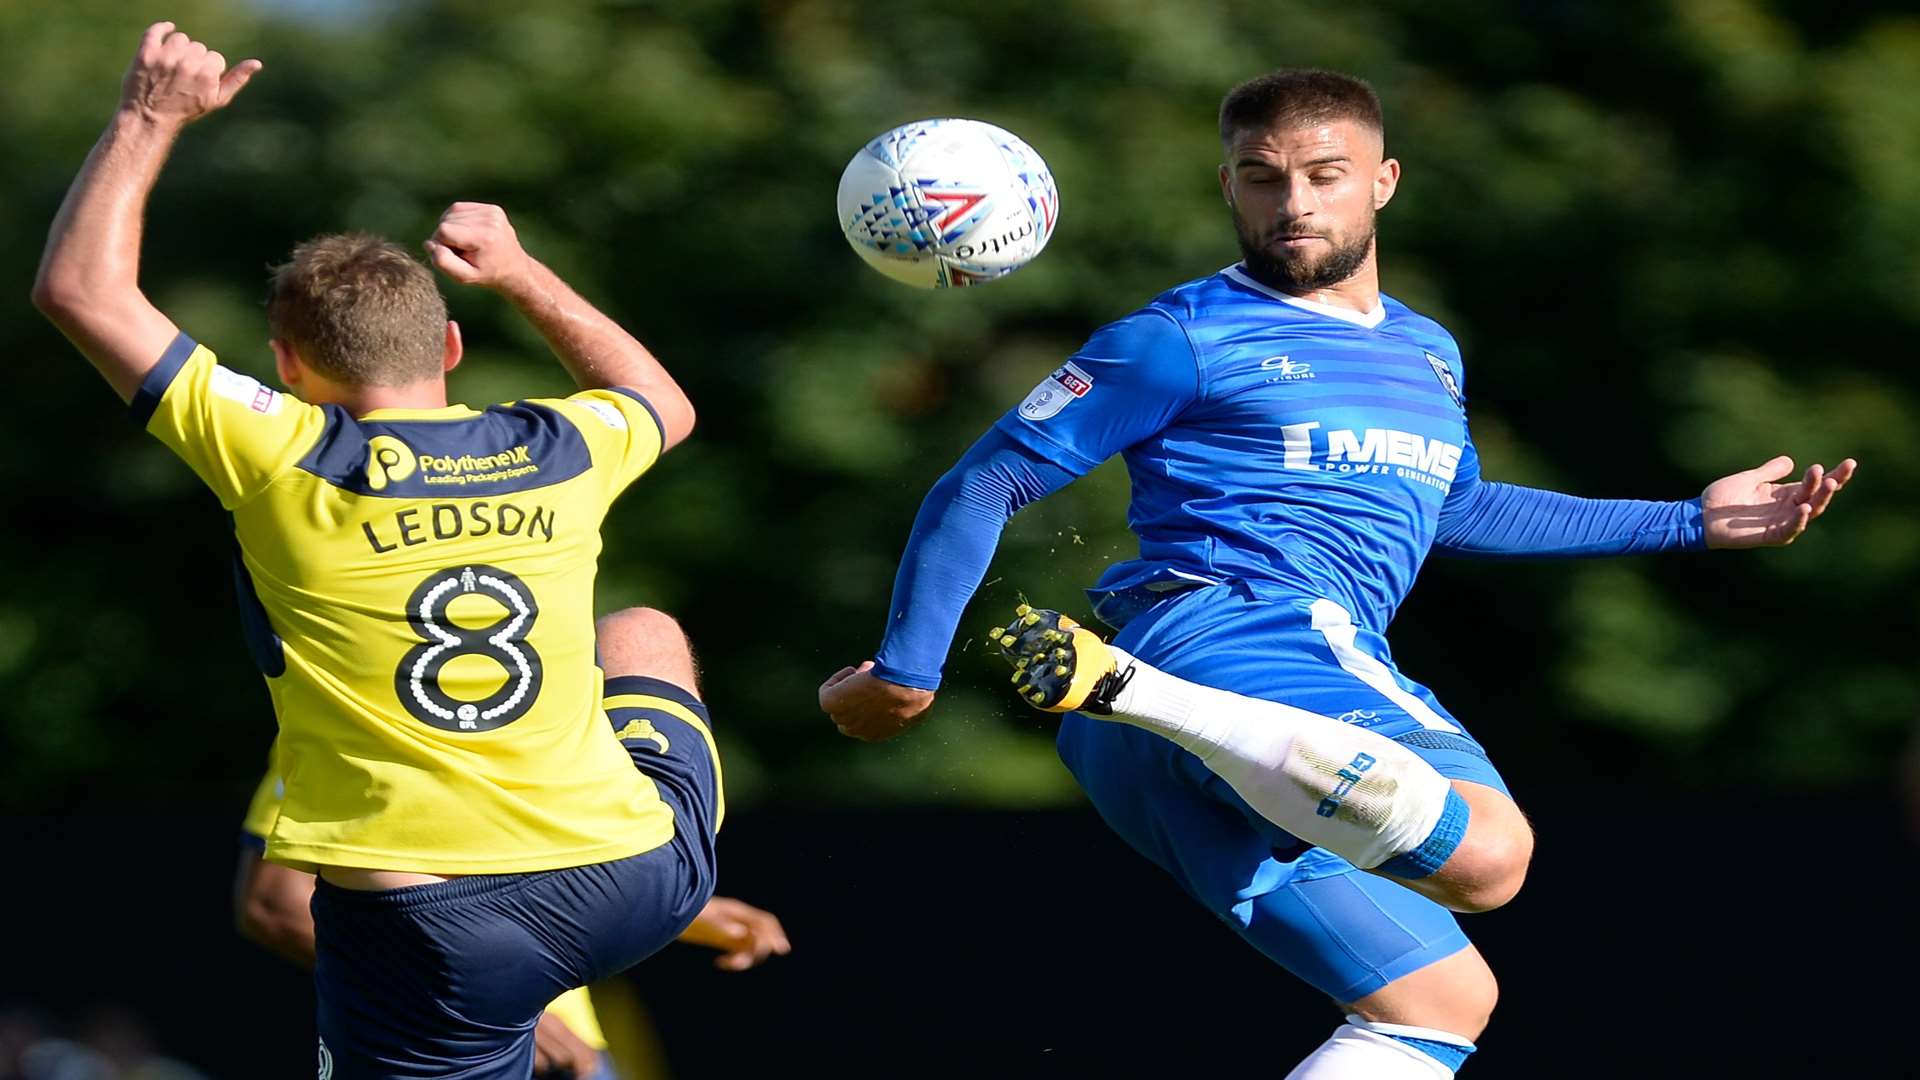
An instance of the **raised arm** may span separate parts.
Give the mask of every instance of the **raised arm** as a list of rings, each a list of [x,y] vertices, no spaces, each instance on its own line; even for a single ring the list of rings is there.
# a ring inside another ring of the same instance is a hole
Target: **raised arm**
[[[145,376],[180,331],[141,291],[138,279],[144,214],[149,195],[182,127],[227,105],[262,65],[252,58],[229,69],[223,56],[175,29],[170,21],[149,26],[124,80],[120,104],[69,190],[51,228],[32,294],[34,303],[97,368],[123,400],[130,402]]]
[[[505,212],[496,205],[462,202],[451,205],[425,246],[434,264],[456,282],[492,289],[508,300],[542,334],[566,370],[583,389],[622,387],[637,392],[654,408],[664,429],[664,448],[670,448],[687,438],[695,423],[694,407],[673,378],[641,342],[571,289],[557,274],[524,251]]]

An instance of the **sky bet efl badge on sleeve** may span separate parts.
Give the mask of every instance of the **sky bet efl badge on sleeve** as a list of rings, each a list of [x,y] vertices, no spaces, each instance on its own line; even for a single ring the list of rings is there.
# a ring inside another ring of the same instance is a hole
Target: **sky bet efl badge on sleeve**
[[[1045,420],[1057,414],[1070,402],[1087,394],[1093,386],[1092,378],[1074,363],[1068,362],[1056,370],[1036,387],[1021,404],[1019,412],[1022,417],[1031,421]]]

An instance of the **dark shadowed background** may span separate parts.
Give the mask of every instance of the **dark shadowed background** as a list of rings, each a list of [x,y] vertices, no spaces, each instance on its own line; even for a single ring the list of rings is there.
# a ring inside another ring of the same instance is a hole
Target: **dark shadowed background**
[[[883,747],[841,740],[813,704],[818,680],[877,646],[896,559],[923,491],[985,427],[1100,324],[1238,257],[1216,186],[1213,111],[1231,83],[1280,65],[1337,67],[1375,82],[1405,179],[1381,222],[1385,289],[1448,325],[1464,347],[1476,437],[1490,477],[1591,495],[1678,498],[1783,451],[1803,464],[1859,457],[1861,475],[1803,541],[1786,551],[1583,563],[1433,563],[1393,628],[1397,659],[1485,741],[1542,833],[1533,883],[1510,909],[1470,921],[1507,994],[1468,1076],[1678,1075],[1695,1055],[1732,1075],[1838,1075],[1873,1049],[1823,1036],[1911,967],[1914,858],[1896,766],[1916,719],[1920,335],[1920,20],[1899,0],[1670,0],[1613,4],[1009,1],[967,6],[807,0],[324,2],[14,0],[0,9],[0,333],[16,390],[0,439],[0,822],[8,855],[0,1006],[76,1031],[109,1002],[133,1011],[167,1050],[219,1077],[306,1075],[312,1006],[301,978],[232,938],[224,914],[234,831],[274,727],[233,622],[225,516],[26,301],[45,226],[108,113],[141,28],[163,16],[228,54],[268,64],[232,109],[188,131],[152,202],[143,282],[165,311],[230,365],[271,378],[262,307],[265,267],[314,232],[367,228],[415,244],[455,198],[504,204],[528,247],[653,346],[700,406],[701,430],[622,500],[608,522],[598,605],[651,604],[677,613],[701,650],[730,790],[722,889],[786,915],[796,955],[741,978],[670,953],[636,974],[680,1076],[726,1076],[812,1064],[844,1076],[1128,1072],[1162,1058],[1281,1074],[1336,1023],[1335,1012],[1240,945],[1101,827],[994,665],[961,638],[933,721]],[[1059,230],[1036,264],[984,289],[918,293],[865,270],[837,233],[833,188],[854,149],[893,124],[942,114],[978,117],[1017,132],[1050,162],[1063,196]],[[1022,594],[1069,610],[1106,562],[1131,556],[1123,473],[1113,464],[1015,520],[963,629],[984,629]],[[448,285],[470,352],[452,388],[473,403],[563,391],[566,377],[502,302]]]

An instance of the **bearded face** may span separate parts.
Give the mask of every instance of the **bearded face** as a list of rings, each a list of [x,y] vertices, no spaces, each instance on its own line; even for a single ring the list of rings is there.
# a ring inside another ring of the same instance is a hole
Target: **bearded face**
[[[1368,260],[1375,238],[1375,212],[1368,204],[1362,221],[1341,230],[1323,222],[1315,226],[1299,221],[1271,223],[1264,227],[1249,222],[1237,206],[1230,209],[1245,264],[1253,278],[1281,291],[1299,293],[1327,288],[1351,278]]]
[[[1383,157],[1380,132],[1350,120],[1332,119],[1304,124],[1279,124],[1242,130],[1229,142],[1220,178],[1247,269],[1254,278],[1279,291],[1300,294],[1333,288],[1369,271],[1373,254],[1377,210],[1390,199],[1398,178],[1398,164]]]

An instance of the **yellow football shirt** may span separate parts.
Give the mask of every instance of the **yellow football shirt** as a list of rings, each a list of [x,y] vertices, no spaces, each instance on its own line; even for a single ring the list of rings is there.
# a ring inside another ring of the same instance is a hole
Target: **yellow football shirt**
[[[177,453],[231,511],[240,556],[236,569],[250,648],[268,683],[280,726],[275,763],[286,797],[267,839],[267,858],[302,869],[331,865],[449,874],[525,872],[614,860],[649,850],[673,837],[673,815],[615,738],[602,708],[602,679],[595,660],[592,603],[601,522],[613,498],[658,459],[663,431],[650,406],[627,390],[591,390],[562,399],[526,400],[484,409],[380,410],[356,419],[338,406],[313,406],[218,365],[212,353],[182,335],[146,379],[132,406],[149,431]]]

